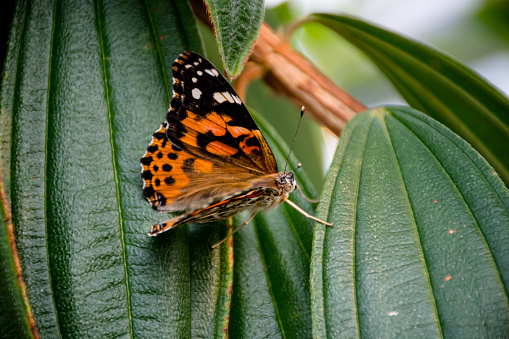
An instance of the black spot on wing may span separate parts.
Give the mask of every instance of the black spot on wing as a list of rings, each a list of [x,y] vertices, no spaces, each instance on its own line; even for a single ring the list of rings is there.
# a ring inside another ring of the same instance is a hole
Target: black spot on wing
[[[146,157],[142,157],[140,161],[142,165],[144,165],[149,166],[153,161],[153,160],[152,156],[148,156]]]
[[[155,191],[153,187],[145,187],[143,190],[143,192],[144,196],[148,198],[153,196],[155,193]]]
[[[166,185],[170,186],[174,184],[175,183],[175,179],[171,176],[169,176],[165,178],[164,181]]]
[[[147,147],[147,151],[150,153],[153,153],[157,151],[158,150],[158,146],[156,145],[151,145]]]
[[[142,172],[142,178],[146,180],[151,180],[153,177],[153,173],[149,170],[147,171]]]
[[[256,138],[252,137],[250,137],[245,140],[246,145],[250,147],[252,146],[256,146],[260,147],[260,143],[259,142]]]
[[[178,158],[178,154],[174,153],[168,153],[167,155],[168,159],[173,160],[177,160]]]

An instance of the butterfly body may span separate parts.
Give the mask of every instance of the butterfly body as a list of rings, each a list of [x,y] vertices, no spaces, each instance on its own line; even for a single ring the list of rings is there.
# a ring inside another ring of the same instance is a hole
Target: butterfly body
[[[167,222],[160,223],[153,226],[149,235],[156,235],[162,231],[176,227],[182,224],[191,223],[202,223],[225,219],[247,210],[253,213],[263,210],[271,209],[276,207],[287,198],[289,194],[294,188],[295,183],[292,172],[281,172],[274,175],[270,175],[252,183],[252,189],[244,191],[237,192],[232,195],[211,202],[195,210],[189,211],[178,217],[172,219]],[[292,189],[287,191],[284,187],[276,187],[278,182],[286,180],[284,179],[292,174],[293,185]],[[277,184],[271,188],[273,183]],[[206,197],[202,200],[206,201]]]
[[[142,167],[143,193],[157,212],[185,211],[182,215],[153,226],[148,235],[153,236],[188,222],[199,223],[208,222],[227,218],[245,210],[253,212],[252,218],[260,210],[273,208],[288,199],[288,194],[297,187],[293,172],[279,172],[272,152],[260,131],[242,102],[226,80],[209,61],[195,53],[187,51],[179,56],[172,65],[173,83],[173,94],[166,120],[154,134],[147,151],[140,161]]]

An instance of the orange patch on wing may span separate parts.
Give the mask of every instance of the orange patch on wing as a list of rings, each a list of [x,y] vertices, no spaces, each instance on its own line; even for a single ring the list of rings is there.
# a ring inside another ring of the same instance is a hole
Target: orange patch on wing
[[[246,141],[252,138],[256,138],[252,131],[243,127],[239,126],[228,126],[228,130],[234,138],[237,138],[244,135],[245,136],[242,141],[239,142],[239,146],[243,151],[245,153],[249,155],[255,152],[260,152],[260,148],[257,146],[248,146]]]
[[[152,155],[152,162],[148,165],[143,166],[144,172],[150,172],[151,176],[144,179],[144,187],[148,188],[149,187],[153,188],[154,194],[148,197],[153,206],[159,206],[161,200],[160,196],[164,197],[166,205],[171,204],[172,201],[181,194],[181,189],[186,187],[190,180],[180,167],[175,165],[175,162],[183,162],[192,156],[182,151],[177,153],[179,159],[171,162],[167,156],[170,153],[175,153],[169,144],[165,147],[159,147],[159,150]],[[161,158],[157,157],[160,152],[163,156]]]
[[[250,130],[240,126],[227,126],[228,130],[232,135],[235,138],[237,138],[242,135],[246,135],[250,137],[253,137],[253,135],[251,131]]]
[[[207,119],[211,121],[224,128],[228,127],[227,126],[225,120],[223,120],[216,112],[212,112],[208,114],[207,115]]]
[[[196,170],[203,173],[211,173],[212,171],[213,163],[199,158],[195,160],[194,164],[195,170]]]
[[[247,146],[245,142],[245,141],[241,142],[239,144],[240,147],[244,152],[245,153],[249,155],[255,152],[260,152],[260,148],[256,146]]]
[[[221,156],[230,156],[235,154],[238,152],[237,149],[233,148],[218,141],[212,141],[206,146],[206,150],[210,153]]]
[[[231,121],[232,119],[230,116],[223,114],[219,116],[227,123]]]
[[[187,144],[194,147],[197,147],[197,137],[198,133],[196,131],[192,130],[190,130],[186,128],[186,132],[182,138],[180,140],[182,143]]]
[[[226,134],[226,129],[222,127],[217,124],[206,119],[200,118],[197,115],[190,111],[187,111],[187,117],[182,120],[182,124],[200,133],[205,134],[210,131],[216,136],[222,136]]]

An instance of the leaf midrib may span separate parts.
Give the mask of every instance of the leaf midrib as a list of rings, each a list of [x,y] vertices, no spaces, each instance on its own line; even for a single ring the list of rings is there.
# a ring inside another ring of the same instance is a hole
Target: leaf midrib
[[[44,172],[44,212],[45,242],[48,276],[49,284],[51,291],[51,298],[54,310],[57,330],[59,337],[62,338],[61,328],[59,319],[58,310],[55,299],[54,286],[51,271],[49,247],[48,226],[48,170],[49,148],[49,123],[50,117],[51,79],[52,72],[55,31],[58,0],[55,0],[54,3],[52,16],[53,16],[51,32],[50,50],[48,70],[48,81],[46,103],[45,135],[45,149]]]
[[[384,119],[380,118],[382,128],[391,147],[395,162],[397,163],[398,167],[399,178],[406,194],[406,198],[412,219],[413,228],[417,238],[419,252],[422,259],[423,267],[425,273],[431,301],[432,303],[436,322],[440,336],[440,338],[443,338],[443,332],[440,318],[437,306],[436,298],[427,264],[421,237],[417,226],[417,222],[413,206],[411,202],[411,199],[408,193],[409,191],[405,182],[398,157],[390,134]],[[401,122],[426,148],[431,153],[427,146],[423,142],[410,128]],[[439,163],[437,159],[435,159]],[[443,166],[441,166],[442,170]]]
[[[108,74],[105,61],[106,59],[105,50],[102,27],[101,25],[102,19],[99,0],[96,0],[94,7],[96,11],[98,33],[101,51],[101,64],[103,73],[105,97],[108,116],[110,145],[111,149],[113,175],[115,182],[116,196],[118,212],[120,236],[122,247],[122,255],[125,278],[126,292],[127,311],[129,326],[129,332],[131,337],[134,337],[132,309],[131,292],[129,281],[129,273],[127,261],[126,241],[124,229],[124,225],[120,183],[118,171],[118,164],[114,135],[112,106],[108,84]]]

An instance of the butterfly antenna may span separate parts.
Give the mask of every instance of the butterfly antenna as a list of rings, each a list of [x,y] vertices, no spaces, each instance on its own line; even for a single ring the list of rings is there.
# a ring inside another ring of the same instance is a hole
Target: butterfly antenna
[[[301,108],[301,114],[300,118],[296,131],[292,144],[290,148],[290,150],[285,164],[284,171],[282,172],[286,172],[287,167],[289,159],[290,156],[295,142],[300,125],[302,120],[305,109],[305,108],[303,105]]]

